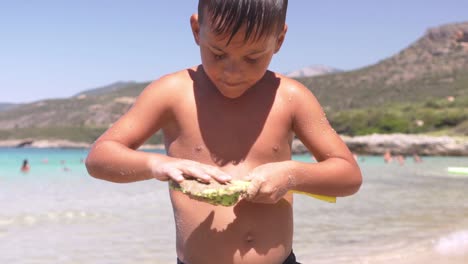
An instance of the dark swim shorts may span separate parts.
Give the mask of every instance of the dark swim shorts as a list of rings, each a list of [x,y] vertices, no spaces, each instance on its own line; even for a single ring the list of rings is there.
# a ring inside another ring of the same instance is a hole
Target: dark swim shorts
[[[290,255],[287,258],[283,263],[284,264],[300,264],[300,263],[296,261],[296,258],[293,252],[291,251]],[[177,264],[184,264],[183,262],[178,259],[177,260]]]

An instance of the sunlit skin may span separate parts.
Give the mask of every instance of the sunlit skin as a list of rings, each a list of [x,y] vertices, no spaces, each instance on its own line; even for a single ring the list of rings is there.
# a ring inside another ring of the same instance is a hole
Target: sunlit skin
[[[287,28],[257,41],[244,42],[244,30],[238,31],[228,46],[226,37],[213,34],[209,23],[199,24],[197,14],[190,18],[195,41],[200,47],[202,65],[164,76],[150,84],[139,97],[133,107],[98,139],[91,150],[86,162],[89,173],[95,177],[116,182],[130,182],[149,179],[182,181],[186,177],[196,178],[202,181],[216,180],[222,182],[237,179],[252,180],[248,197],[232,207],[215,206],[192,199],[177,191],[170,191],[176,226],[177,257],[187,264],[233,263],[282,263],[292,250],[293,223],[292,214],[293,196],[287,191],[294,190],[332,196],[346,196],[355,193],[361,184],[361,175],[355,160],[344,143],[330,126],[319,104],[311,92],[298,82],[267,70],[269,64],[274,54],[280,50]],[[315,164],[291,161],[291,142],[295,133],[319,162]],[[159,129],[163,131],[167,155],[134,151]]]

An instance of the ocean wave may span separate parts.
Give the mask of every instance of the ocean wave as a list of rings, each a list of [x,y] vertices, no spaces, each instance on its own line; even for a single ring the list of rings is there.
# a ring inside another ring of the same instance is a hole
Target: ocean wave
[[[437,241],[435,245],[435,249],[439,254],[449,256],[468,256],[468,230],[461,230],[442,237]]]

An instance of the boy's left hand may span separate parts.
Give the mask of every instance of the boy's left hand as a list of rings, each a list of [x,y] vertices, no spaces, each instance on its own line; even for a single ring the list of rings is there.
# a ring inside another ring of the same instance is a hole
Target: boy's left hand
[[[293,187],[294,183],[292,175],[287,172],[286,165],[280,162],[275,163],[268,163],[257,167],[248,175],[247,180],[252,181],[247,191],[246,199],[253,202],[266,203],[272,204],[276,203]]]

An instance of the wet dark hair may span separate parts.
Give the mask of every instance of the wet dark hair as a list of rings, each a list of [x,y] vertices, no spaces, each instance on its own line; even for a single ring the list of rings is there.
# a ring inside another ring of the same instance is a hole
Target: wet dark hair
[[[214,33],[218,35],[229,35],[227,46],[234,36],[240,29],[244,25],[246,25],[246,30],[244,40],[246,42],[250,40],[256,40],[274,33],[278,33],[283,29],[285,24],[288,0],[199,0],[198,9],[198,13],[199,23],[202,24],[205,20],[205,15],[208,15],[208,22],[212,24]]]

